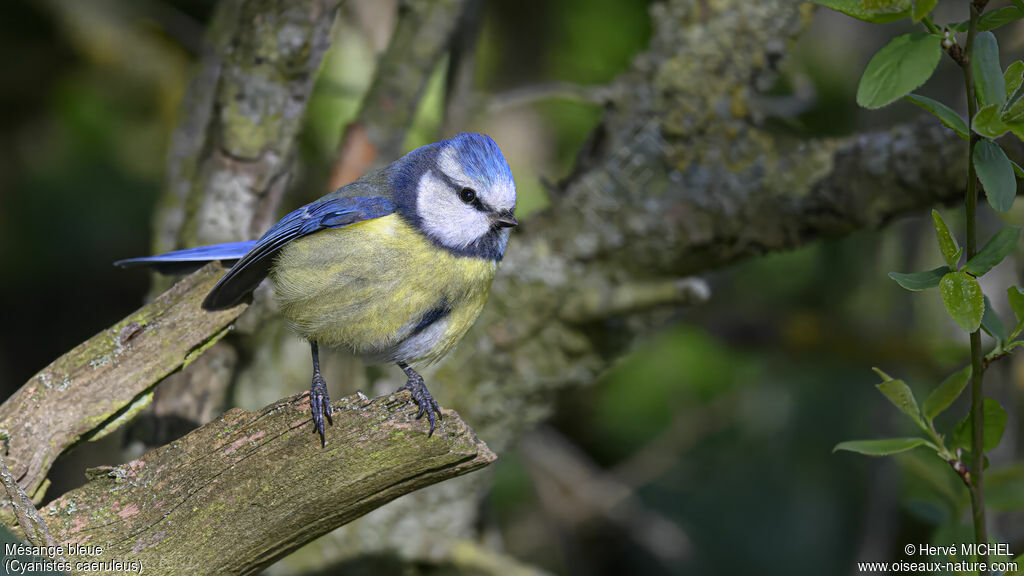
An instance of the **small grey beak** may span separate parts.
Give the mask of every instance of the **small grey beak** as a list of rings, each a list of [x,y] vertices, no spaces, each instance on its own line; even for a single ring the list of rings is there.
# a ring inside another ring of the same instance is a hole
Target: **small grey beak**
[[[515,227],[519,225],[518,222],[511,212],[506,211],[496,215],[494,222],[496,226],[505,228],[510,227]]]

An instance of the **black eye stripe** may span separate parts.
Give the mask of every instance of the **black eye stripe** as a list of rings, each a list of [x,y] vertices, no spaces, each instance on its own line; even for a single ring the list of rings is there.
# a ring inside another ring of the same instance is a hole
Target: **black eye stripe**
[[[442,171],[436,169],[431,171],[438,176],[442,180],[453,190],[458,197],[464,189],[474,190],[475,198],[468,203],[478,210],[484,212],[488,212],[493,211],[491,207],[484,203],[474,189],[458,184],[450,177]]]

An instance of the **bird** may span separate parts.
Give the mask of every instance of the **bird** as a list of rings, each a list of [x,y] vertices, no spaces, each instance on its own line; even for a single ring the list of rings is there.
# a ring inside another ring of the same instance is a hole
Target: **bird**
[[[272,282],[277,307],[291,329],[310,344],[313,376],[309,394],[314,430],[326,447],[324,419],[333,426],[329,393],[320,369],[319,348],[347,349],[371,364],[395,363],[408,377],[405,386],[419,410],[416,418],[428,417],[430,437],[442,412],[417,369],[440,361],[462,339],[484,308],[496,270],[503,258],[512,229],[520,225],[515,217],[516,187],[511,169],[499,146],[486,134],[460,133],[450,138],[418,148],[397,160],[287,214],[256,240],[204,246],[114,262],[119,267],[152,267],[162,272],[180,273],[216,260],[231,266],[201,302],[204,310],[223,310],[251,299],[251,294],[266,277]]]

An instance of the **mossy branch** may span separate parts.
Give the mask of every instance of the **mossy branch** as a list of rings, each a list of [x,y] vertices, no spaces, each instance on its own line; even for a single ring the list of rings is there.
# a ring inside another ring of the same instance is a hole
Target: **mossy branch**
[[[230,323],[245,309],[245,305],[213,313],[200,309],[201,301],[224,272],[220,264],[210,264],[182,280],[142,308],[63,355],[38,373],[0,406],[0,432],[4,441],[4,455],[15,479],[34,500],[41,500],[46,474],[58,455],[80,441],[97,439],[129,421],[151,398],[153,387],[164,378],[186,366],[228,331]]]
[[[307,393],[290,397],[254,412],[236,408],[178,440],[123,465],[90,470],[90,483],[66,494],[42,510],[57,543],[102,546],[102,558],[68,555],[67,560],[138,561],[147,572],[168,575],[252,574],[316,538],[406,493],[478,469],[497,458],[454,411],[447,410],[434,436],[428,437],[425,421],[414,420],[415,411],[407,391],[371,400],[359,394],[340,399],[335,405],[332,425],[327,426],[327,446],[322,448],[312,429]]]
[[[258,236],[276,220],[276,211],[287,184],[296,147],[296,139],[320,63],[330,41],[330,28],[340,0],[226,0],[219,2],[205,39],[203,57],[182,108],[182,121],[174,136],[168,164],[168,184],[155,217],[155,250],[162,251],[212,243],[244,240]]]

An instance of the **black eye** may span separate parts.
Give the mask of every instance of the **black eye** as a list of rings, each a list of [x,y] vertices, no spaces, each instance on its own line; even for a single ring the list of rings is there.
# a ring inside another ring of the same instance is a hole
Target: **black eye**
[[[469,204],[473,203],[477,197],[476,192],[472,189],[467,187],[463,187],[459,192],[459,197],[464,203]]]

